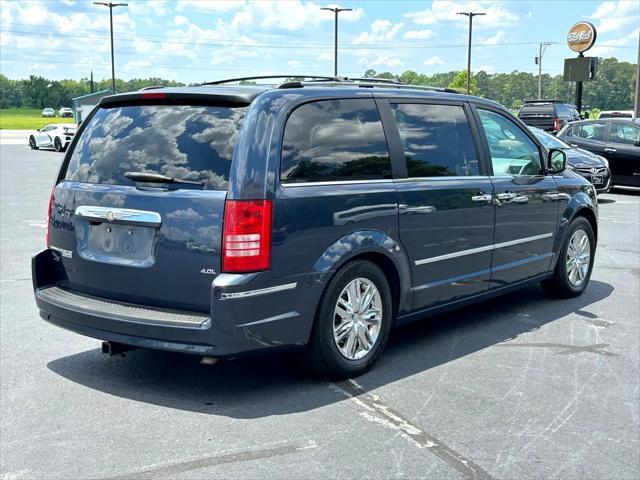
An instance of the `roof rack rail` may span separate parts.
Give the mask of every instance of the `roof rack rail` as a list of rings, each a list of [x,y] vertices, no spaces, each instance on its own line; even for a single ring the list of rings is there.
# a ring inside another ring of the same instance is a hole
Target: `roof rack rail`
[[[568,103],[570,102],[565,102],[561,100],[551,99],[527,99],[523,100],[523,103]]]
[[[397,78],[392,79],[382,78],[371,77],[367,78],[364,77],[358,78],[347,77],[346,80],[350,81],[359,82],[379,83],[390,84],[402,84],[404,83]]]
[[[157,89],[164,88],[163,86],[159,85],[153,85],[155,86],[150,86],[142,87],[140,90],[140,91],[147,90]]]
[[[345,77],[335,76],[311,75],[304,75],[298,74],[288,75],[272,75],[254,76],[225,79],[201,83],[201,85],[219,85],[229,83],[244,81],[267,79],[290,78],[307,78],[325,81],[333,81],[340,82],[345,81]]]

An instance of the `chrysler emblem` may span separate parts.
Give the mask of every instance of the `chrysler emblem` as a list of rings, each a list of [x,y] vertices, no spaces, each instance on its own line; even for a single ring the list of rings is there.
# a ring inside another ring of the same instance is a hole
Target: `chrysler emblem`
[[[115,219],[115,215],[113,211],[110,211],[106,213],[105,218],[110,222],[114,220]]]

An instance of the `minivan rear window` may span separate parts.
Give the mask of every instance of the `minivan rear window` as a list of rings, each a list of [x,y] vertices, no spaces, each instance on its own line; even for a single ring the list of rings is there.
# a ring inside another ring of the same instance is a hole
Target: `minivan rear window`
[[[123,176],[127,172],[140,172],[160,174],[176,178],[204,183],[204,189],[227,190],[233,151],[247,107],[234,108],[214,106],[170,105],[133,105],[99,109],[89,121],[71,155],[65,175],[66,180],[91,183],[134,185],[133,181]]]

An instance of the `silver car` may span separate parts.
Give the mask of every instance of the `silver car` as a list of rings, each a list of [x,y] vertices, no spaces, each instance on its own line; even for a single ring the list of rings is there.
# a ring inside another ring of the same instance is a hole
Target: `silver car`
[[[55,117],[55,112],[53,108],[44,108],[41,113],[42,117]]]

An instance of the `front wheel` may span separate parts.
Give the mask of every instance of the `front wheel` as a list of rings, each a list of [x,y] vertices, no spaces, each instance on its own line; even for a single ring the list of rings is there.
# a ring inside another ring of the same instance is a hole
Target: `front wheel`
[[[37,144],[36,143],[35,138],[32,136],[30,136],[29,141],[29,147],[33,150],[37,150],[38,148]]]
[[[589,281],[592,272],[595,255],[595,237],[591,225],[585,217],[578,217],[570,224],[566,237],[560,250],[559,256],[552,279],[542,282],[543,289],[552,296],[568,298],[580,295],[585,289]]]
[[[322,376],[334,379],[342,379],[359,376],[368,370],[385,348],[393,318],[393,307],[390,286],[382,270],[373,263],[365,260],[358,260],[349,263],[336,273],[328,285],[317,313],[307,354],[311,367]]]

